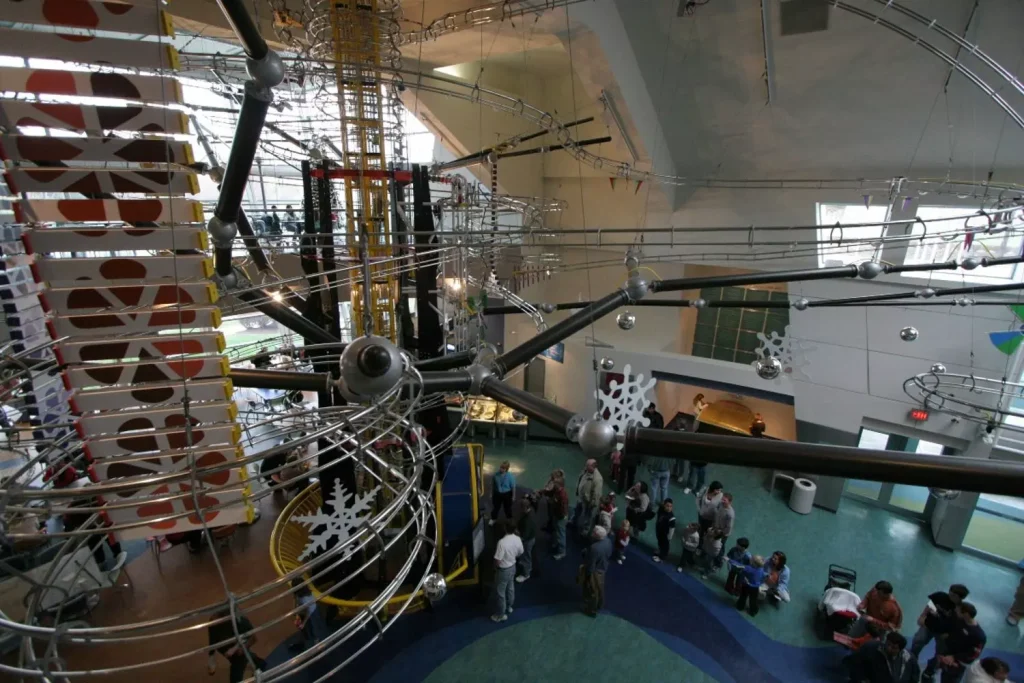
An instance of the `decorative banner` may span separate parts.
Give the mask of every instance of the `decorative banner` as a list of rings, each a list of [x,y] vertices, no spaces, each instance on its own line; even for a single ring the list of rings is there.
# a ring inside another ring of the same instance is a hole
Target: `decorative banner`
[[[241,428],[236,424],[224,424],[183,429],[184,417],[179,414],[170,421],[170,427],[153,431],[130,435],[106,437],[86,441],[83,447],[88,457],[96,459],[109,458],[140,453],[159,453],[165,451],[187,449],[190,444],[194,446],[211,446],[225,444],[235,445],[240,438]]]
[[[123,169],[105,170],[32,167],[6,169],[5,180],[13,192],[76,192],[86,194],[113,193],[134,193],[167,195],[172,194],[197,194],[199,188],[195,173],[182,167],[172,167],[156,170],[135,170]]]
[[[37,258],[34,268],[38,280],[51,283],[66,282],[70,285],[80,285],[81,280],[101,281],[105,287],[108,280],[119,280],[148,281],[161,280],[184,281],[195,279],[208,279],[213,273],[212,260],[202,255],[177,255],[171,256],[123,258],[86,258],[64,259],[45,257]]]
[[[232,383],[228,379],[216,378],[205,380],[180,380],[164,382],[152,382],[136,387],[120,387],[74,391],[69,400],[72,412],[79,414],[95,411],[107,411],[155,405],[180,404],[187,390],[190,401],[194,402],[231,400],[232,396]]]
[[[159,358],[166,356],[209,354],[220,354],[225,350],[226,346],[223,334],[216,331],[191,333],[183,339],[176,335],[151,335],[109,340],[80,339],[63,341],[57,344],[56,354],[59,364],[65,364],[118,360],[127,360],[135,358]]]
[[[170,20],[157,3],[123,4],[119,2],[95,2],[83,0],[34,0],[27,2],[20,0],[0,0],[0,14],[5,22],[20,23],[45,26],[79,28],[132,34],[174,36]]]
[[[40,302],[45,310],[63,310],[71,312],[75,309],[84,309],[93,312],[106,309],[120,309],[126,306],[150,307],[158,305],[191,304],[212,304],[217,302],[218,294],[215,286],[207,281],[206,282],[186,283],[175,286],[171,284],[84,288],[51,288],[40,293]]]
[[[651,420],[644,415],[644,410],[651,401],[647,397],[647,393],[657,382],[653,376],[646,383],[642,373],[634,377],[631,373],[631,364],[626,364],[621,375],[615,375],[618,379],[609,379],[604,391],[599,388],[594,391],[600,405],[598,415],[611,424],[617,435],[617,449],[623,449],[626,429],[631,423],[647,428]]]
[[[140,391],[147,390],[147,382],[163,382],[185,378],[194,379],[225,376],[229,368],[228,358],[221,356],[199,357],[189,357],[181,359],[170,359],[158,357],[147,360],[121,364],[102,363],[72,366],[64,371],[64,382],[67,387],[73,389],[83,389],[91,387],[120,385],[137,386]]]
[[[7,55],[16,55],[23,58],[37,58],[87,64],[157,70],[177,70],[179,66],[177,51],[167,43],[134,40],[129,43],[123,40],[77,34],[71,35],[44,32],[0,29],[0,53]]]
[[[756,360],[751,363],[751,367],[756,367],[758,362],[773,357],[777,358],[782,366],[782,374],[791,376],[799,375],[803,378],[809,380],[811,378],[807,371],[808,362],[805,355],[806,351],[814,350],[814,345],[790,336],[790,326],[787,324],[781,337],[774,330],[769,337],[760,331],[756,336],[761,341],[761,346],[755,350]],[[775,379],[776,384],[781,383],[781,375]]]
[[[93,97],[163,104],[172,103],[182,104],[181,88],[177,80],[160,76],[131,75],[99,72],[78,72],[23,68],[0,68],[0,90],[47,95]]]
[[[32,126],[84,132],[100,137],[113,130],[136,133],[141,136],[160,136],[189,133],[188,119],[182,111],[142,106],[114,107],[86,105],[30,102],[10,100],[0,100],[0,109],[15,127]]]
[[[44,228],[28,230],[21,234],[27,253],[78,252],[98,250],[101,243],[106,251],[112,238],[117,241],[118,250],[166,250],[170,251],[185,250],[205,250],[208,246],[206,230],[200,225],[186,225],[173,228],[127,228],[123,227],[55,228]]]
[[[166,139],[130,139],[115,137],[49,137],[29,135],[0,135],[0,140],[9,160],[27,162],[44,165],[50,162],[62,162],[66,161],[89,162],[163,163],[189,165],[195,163],[189,143]]]
[[[220,308],[216,306],[194,306],[180,307],[169,305],[155,308],[111,311],[84,315],[56,315],[48,321],[54,339],[70,336],[108,336],[116,334],[147,332],[164,329],[171,330],[179,328],[217,328],[221,320]]]
[[[1002,353],[1009,356],[1013,354],[1020,346],[1024,338],[1024,324],[1017,329],[1008,331],[990,332],[989,335],[991,343]],[[1024,305],[1011,305],[1007,307],[1014,313],[1018,323],[1024,321]]]
[[[546,349],[539,354],[560,363],[564,363],[564,343],[560,342],[555,345]]]
[[[168,408],[133,410],[110,410],[98,413],[91,413],[79,419],[76,424],[76,429],[82,438],[86,438],[112,434],[134,435],[145,435],[152,429],[174,424],[173,420],[180,418],[182,414],[182,406],[173,406]],[[231,401],[209,403],[190,403],[188,416],[198,424],[210,424],[233,421],[237,413],[237,406]]]
[[[31,200],[31,208],[36,220],[43,222],[113,222],[172,224],[179,228],[184,224],[192,223],[203,224],[202,203],[186,199],[151,198],[153,199],[107,200]],[[18,222],[26,222],[21,207],[22,202],[17,201],[12,204]]]

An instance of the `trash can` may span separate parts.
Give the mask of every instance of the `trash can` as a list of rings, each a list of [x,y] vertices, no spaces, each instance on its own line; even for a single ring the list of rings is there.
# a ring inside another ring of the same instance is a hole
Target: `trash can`
[[[789,501],[789,505],[792,510],[801,514],[809,514],[813,507],[814,500],[816,493],[816,484],[809,479],[797,477],[794,481]]]

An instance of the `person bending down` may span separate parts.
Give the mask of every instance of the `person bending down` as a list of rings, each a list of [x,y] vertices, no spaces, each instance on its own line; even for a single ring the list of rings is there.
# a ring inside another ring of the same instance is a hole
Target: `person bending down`
[[[765,566],[767,576],[763,586],[763,590],[768,600],[777,605],[782,602],[790,602],[790,595],[788,587],[790,575],[790,571],[785,553],[781,551],[775,551]]]

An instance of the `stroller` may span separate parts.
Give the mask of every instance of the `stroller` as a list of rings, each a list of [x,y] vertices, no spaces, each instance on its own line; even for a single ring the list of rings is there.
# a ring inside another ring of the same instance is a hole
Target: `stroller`
[[[856,593],[856,571],[836,564],[829,564],[828,578],[816,615],[816,631],[822,640],[833,641],[836,633],[847,634],[859,617],[856,607],[861,600]]]

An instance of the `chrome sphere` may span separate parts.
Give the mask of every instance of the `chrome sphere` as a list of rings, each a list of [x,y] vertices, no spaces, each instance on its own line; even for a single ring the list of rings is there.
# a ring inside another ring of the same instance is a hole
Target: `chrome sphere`
[[[964,258],[961,262],[960,267],[966,270],[973,270],[977,268],[982,264],[982,260],[975,256],[969,256]]]
[[[578,433],[578,442],[585,455],[590,458],[595,458],[607,455],[614,450],[617,438],[616,431],[610,423],[598,418],[592,418],[583,423]]]
[[[878,262],[872,261],[865,261],[858,265],[858,273],[862,279],[873,279],[883,272],[884,272],[884,266]]]
[[[919,333],[917,329],[911,326],[908,326],[901,329],[899,334],[901,339],[905,342],[912,342],[918,339]]]
[[[636,316],[632,312],[624,311],[617,316],[616,321],[619,328],[623,330],[630,330],[634,328],[636,324]]]
[[[781,361],[776,356],[770,356],[758,359],[755,364],[755,370],[759,377],[763,379],[770,380],[776,379],[781,374],[783,369]]]
[[[602,370],[609,371],[615,368],[615,363],[614,359],[606,357],[600,358],[600,366]]]
[[[698,309],[704,309],[707,305],[707,301],[701,297],[690,302],[691,306]]]
[[[932,374],[944,374],[946,371],[946,367],[941,363],[935,363],[931,366],[930,370]]]
[[[958,498],[962,492],[954,490],[931,487],[929,487],[929,493],[938,500],[952,500]]]
[[[431,573],[425,577],[423,584],[423,592],[428,601],[435,602],[445,597],[447,590],[447,585],[445,577],[439,573]]]
[[[360,402],[369,400],[392,389],[401,379],[405,367],[399,350],[390,340],[377,336],[364,336],[347,345],[340,358],[340,369],[339,388],[347,399]]]
[[[803,311],[807,309],[809,305],[808,299],[804,298],[800,298],[792,301],[792,307],[799,311]]]
[[[547,303],[541,303],[537,306],[543,313],[548,314],[555,312],[557,309],[555,304]]]

